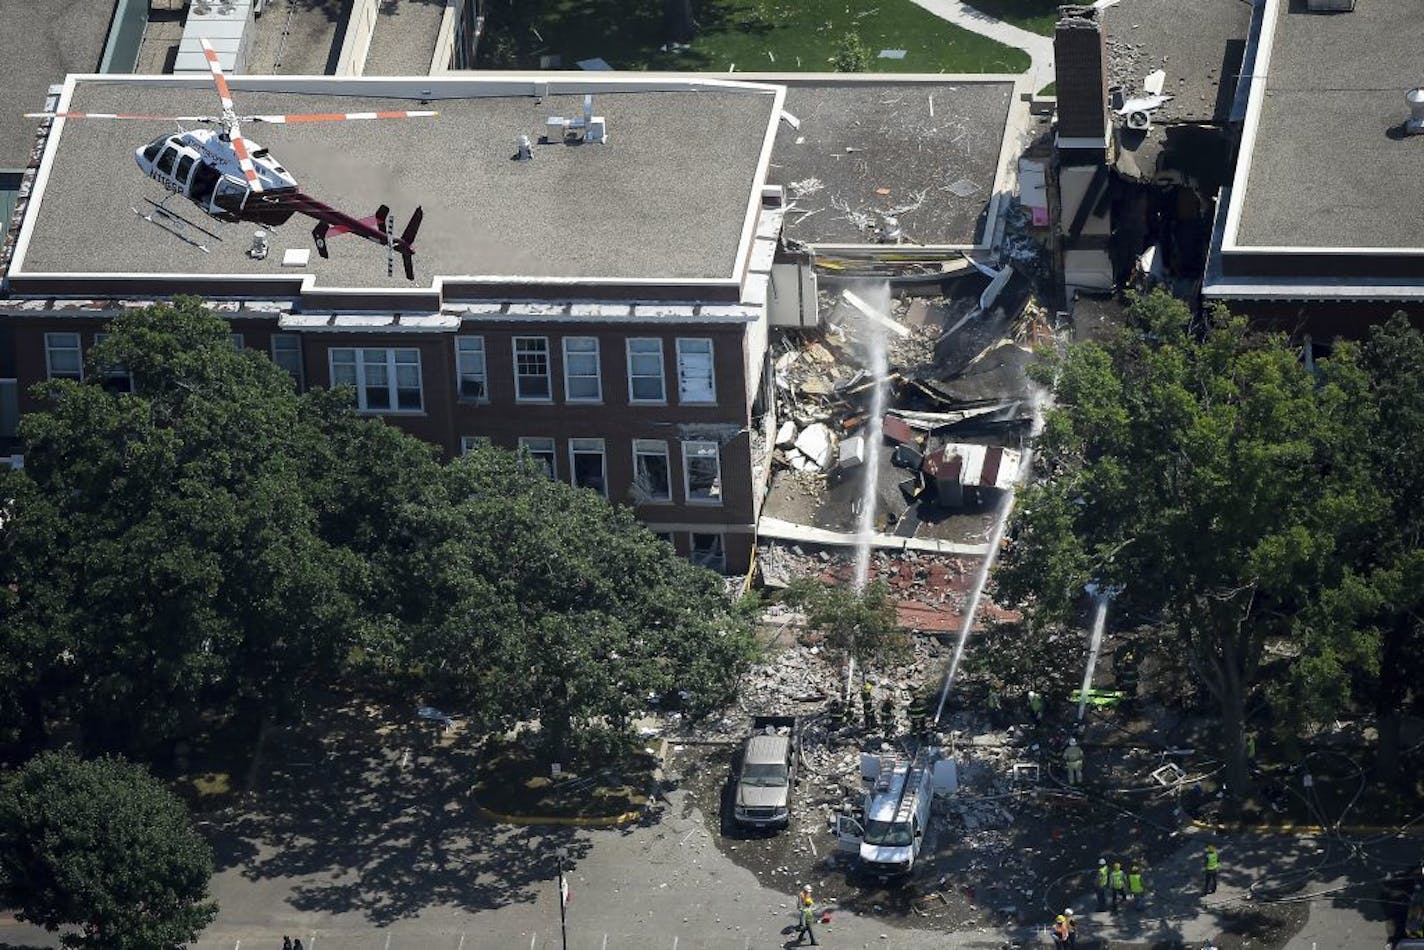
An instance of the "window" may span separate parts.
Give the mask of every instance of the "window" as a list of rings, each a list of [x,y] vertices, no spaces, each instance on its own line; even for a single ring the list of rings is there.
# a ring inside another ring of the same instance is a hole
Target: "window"
[[[543,464],[546,471],[550,478],[557,478],[555,442],[553,438],[535,437],[521,437],[518,441],[519,448]]]
[[[684,442],[682,448],[687,502],[721,504],[720,467],[720,448],[717,442]]]
[[[145,147],[143,151],[143,155],[147,161],[152,162],[156,159],[160,151],[167,142],[169,136],[165,135],[156,139]]]
[[[591,337],[565,337],[563,343],[566,399],[571,402],[599,402],[602,398],[598,339]]]
[[[632,490],[635,503],[664,502],[671,500],[670,470],[667,442],[658,440],[633,440],[634,476]]]
[[[18,381],[14,379],[0,379],[0,439],[12,439],[17,438],[19,417],[18,404]]]
[[[419,411],[423,408],[419,351],[415,349],[375,349],[332,348],[329,352],[332,386],[352,385],[356,388],[359,408],[364,411],[383,412],[404,412]]]
[[[547,337],[515,337],[513,343],[515,366],[516,398],[520,400],[550,400],[552,396],[550,381],[549,351]]]
[[[179,183],[186,184],[192,169],[195,160],[193,156],[185,154],[179,160],[176,173],[175,178]]]
[[[483,338],[476,336],[461,336],[456,338],[459,399],[466,401],[484,401],[488,399],[486,358]]]
[[[652,338],[630,338],[627,342],[630,402],[666,402],[661,340]]]
[[[79,333],[45,333],[46,365],[48,378],[82,380],[82,361]]]
[[[171,175],[177,155],[177,150],[171,146],[164,150],[160,156],[156,166],[158,171],[165,175]]]
[[[117,363],[101,367],[103,375],[102,384],[104,388],[112,392],[127,393],[133,392],[133,384],[131,372],[125,364]],[[96,345],[103,343],[110,334],[104,333],[96,333],[95,338]]]
[[[716,400],[713,361],[712,341],[708,339],[678,339],[676,343],[680,402],[684,404],[713,404]]]
[[[461,455],[467,454],[478,447],[489,444],[489,438],[482,436],[461,436]]]
[[[603,439],[575,438],[569,440],[569,449],[573,484],[577,487],[589,488],[607,496],[605,452]]]
[[[244,339],[244,335],[240,333],[229,333],[228,336],[235,352],[241,352],[244,348],[245,344]]]
[[[271,338],[271,354],[273,361],[292,376],[300,390],[304,381],[304,372],[300,334],[290,333],[274,333]]]
[[[690,549],[689,557],[693,564],[710,568],[716,571],[721,572],[725,570],[725,557],[722,534],[689,533]]]
[[[674,536],[672,532],[654,531],[653,533],[655,537],[671,546],[675,546]]]

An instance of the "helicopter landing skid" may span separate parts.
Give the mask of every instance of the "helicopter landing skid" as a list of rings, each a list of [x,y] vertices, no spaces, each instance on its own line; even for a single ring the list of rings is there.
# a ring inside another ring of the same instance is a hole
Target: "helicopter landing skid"
[[[190,236],[186,232],[191,229],[218,241],[222,240],[221,236],[191,221],[179,214],[165,207],[167,197],[160,203],[146,197],[144,199],[152,208],[146,213],[131,206],[131,210],[138,216],[204,253],[211,253],[210,249],[200,240]]]

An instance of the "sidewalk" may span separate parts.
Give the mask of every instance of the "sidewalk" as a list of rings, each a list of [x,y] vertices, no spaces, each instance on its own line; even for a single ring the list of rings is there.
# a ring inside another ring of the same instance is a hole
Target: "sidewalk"
[[[1053,39],[1020,28],[985,14],[960,0],[912,0],[915,4],[946,21],[1004,44],[1024,50],[1031,57],[1031,66],[1025,75],[1028,80],[1025,91],[1033,94],[1054,80]]]

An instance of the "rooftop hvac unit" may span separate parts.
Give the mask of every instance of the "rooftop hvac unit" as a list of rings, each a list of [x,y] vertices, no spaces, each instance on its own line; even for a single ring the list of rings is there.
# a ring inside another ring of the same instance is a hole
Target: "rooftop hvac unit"
[[[1424,134],[1424,87],[1417,87],[1406,93],[1406,99],[1411,113],[1410,118],[1406,120],[1405,127],[1406,133],[1411,135]]]
[[[205,39],[212,46],[224,71],[231,75],[245,72],[255,33],[253,28],[254,10],[253,0],[194,0],[184,24],[184,28],[173,70],[174,74],[195,73],[207,74],[211,71],[199,41]]]
[[[574,117],[550,116],[546,122],[546,139],[549,143],[568,142],[583,142],[601,144],[606,143],[606,123],[604,117],[593,115],[592,95],[584,95],[583,115]]]

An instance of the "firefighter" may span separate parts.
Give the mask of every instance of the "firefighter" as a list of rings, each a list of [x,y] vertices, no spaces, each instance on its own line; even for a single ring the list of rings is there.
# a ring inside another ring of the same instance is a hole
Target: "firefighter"
[[[873,700],[874,686],[867,680],[862,686],[861,697],[864,726],[868,730],[875,730],[876,722]]]
[[[1125,904],[1127,900],[1127,876],[1122,868],[1121,862],[1114,862],[1110,877],[1110,884],[1112,895],[1112,911],[1116,913],[1120,899]]]
[[[1217,881],[1219,866],[1219,855],[1214,845],[1208,844],[1205,849],[1204,862],[1204,886],[1203,895],[1215,893],[1217,889]]]
[[[1067,774],[1067,785],[1076,786],[1082,783],[1084,752],[1075,739],[1070,737],[1063,754],[1064,762]]]

